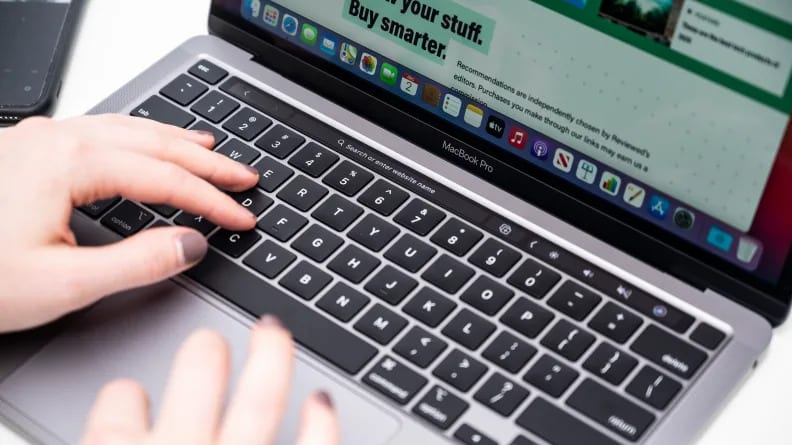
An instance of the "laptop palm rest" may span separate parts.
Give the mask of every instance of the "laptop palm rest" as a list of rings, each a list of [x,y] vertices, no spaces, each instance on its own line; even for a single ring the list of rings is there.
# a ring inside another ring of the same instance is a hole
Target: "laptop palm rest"
[[[244,364],[249,328],[176,284],[166,282],[151,287],[130,292],[106,300],[76,319],[75,324],[47,345],[0,385],[0,392],[5,400],[56,436],[68,443],[79,443],[86,416],[100,387],[109,380],[120,377],[136,379],[145,386],[151,398],[152,412],[156,413],[174,354],[183,340],[197,328],[211,328],[227,337],[232,350],[232,364],[235,376]],[[297,358],[290,404],[278,444],[293,444],[298,430],[300,404],[313,390],[322,389],[330,391],[339,413],[342,431],[342,443],[377,445],[388,443],[396,434],[400,424],[394,417],[341,381],[313,366],[308,359]]]

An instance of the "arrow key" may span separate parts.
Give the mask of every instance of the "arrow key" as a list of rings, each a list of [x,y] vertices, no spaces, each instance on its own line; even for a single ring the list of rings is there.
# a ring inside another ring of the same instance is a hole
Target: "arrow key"
[[[418,366],[425,368],[438,357],[440,353],[446,349],[447,343],[437,338],[418,326],[414,326],[396,345],[393,350],[401,356]]]

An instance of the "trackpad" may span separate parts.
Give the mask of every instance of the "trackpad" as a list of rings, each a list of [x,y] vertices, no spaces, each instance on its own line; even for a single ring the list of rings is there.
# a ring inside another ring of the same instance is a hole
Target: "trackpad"
[[[104,383],[118,377],[131,378],[140,382],[147,388],[152,401],[152,412],[156,413],[172,359],[181,342],[196,328],[211,328],[225,335],[232,349],[232,362],[235,375],[242,367],[247,349],[249,329],[230,316],[175,284],[163,283],[153,287],[130,292],[104,301],[76,321],[75,326],[55,339],[21,367],[0,386],[5,399],[43,427],[68,443],[79,443],[86,416],[98,391]],[[395,417],[357,392],[354,385],[321,370],[302,357],[296,364],[290,406],[278,444],[293,444],[297,433],[301,402],[313,391],[323,388],[332,394],[341,422],[343,444],[385,445],[394,437],[400,426]]]

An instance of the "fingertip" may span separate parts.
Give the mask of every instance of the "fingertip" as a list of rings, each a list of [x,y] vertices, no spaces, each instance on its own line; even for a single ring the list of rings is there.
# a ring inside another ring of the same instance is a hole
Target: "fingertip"
[[[203,130],[188,130],[186,133],[185,138],[190,141],[198,144],[206,148],[210,148],[214,147],[215,141],[215,137],[213,133],[209,131]]]
[[[181,264],[187,266],[195,264],[201,261],[208,251],[208,243],[205,237],[195,230],[187,230],[176,237],[177,254],[180,260]]]

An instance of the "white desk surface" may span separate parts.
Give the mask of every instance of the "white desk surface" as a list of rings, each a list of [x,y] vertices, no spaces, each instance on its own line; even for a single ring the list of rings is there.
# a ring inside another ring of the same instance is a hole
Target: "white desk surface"
[[[208,0],[139,0],[131,1],[89,0],[56,112],[56,117],[62,118],[83,113],[188,38],[207,33]],[[776,331],[775,339],[765,360],[701,437],[698,445],[751,444],[773,445],[792,444],[792,327],[788,324]],[[21,445],[25,443],[0,425],[0,444]]]

